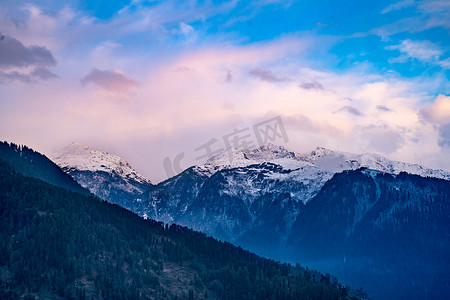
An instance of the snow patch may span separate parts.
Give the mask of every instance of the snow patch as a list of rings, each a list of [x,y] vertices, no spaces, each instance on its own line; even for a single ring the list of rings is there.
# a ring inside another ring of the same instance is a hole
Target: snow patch
[[[103,171],[107,173],[114,173],[125,179],[136,181],[143,184],[148,184],[151,182],[138,173],[123,159],[115,155],[100,151],[78,143],[73,143],[68,146],[52,154],[51,159],[63,169],[67,170],[92,171],[92,172]]]

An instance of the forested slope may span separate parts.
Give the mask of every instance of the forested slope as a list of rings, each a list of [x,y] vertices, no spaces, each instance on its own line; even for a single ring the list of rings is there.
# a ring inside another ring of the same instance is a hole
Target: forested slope
[[[59,188],[34,178],[26,177],[16,172],[6,163],[0,161],[0,275],[0,299],[30,298],[36,296],[52,299],[64,298],[93,299],[295,299],[350,299],[348,288],[342,287],[332,276],[319,273],[262,258],[241,249],[179,226],[173,225],[169,227],[155,221],[143,219],[119,206],[107,203],[92,196],[86,196]]]

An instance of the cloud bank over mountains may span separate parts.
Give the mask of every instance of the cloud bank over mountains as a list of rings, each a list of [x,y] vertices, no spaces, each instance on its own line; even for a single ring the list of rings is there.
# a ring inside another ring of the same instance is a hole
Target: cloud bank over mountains
[[[220,139],[235,129],[244,128],[274,116],[281,116],[285,124],[291,149],[307,151],[319,146],[351,152],[377,152],[395,159],[419,163],[430,167],[450,169],[449,57],[449,8],[444,2],[432,1],[365,4],[351,17],[332,4],[322,9],[317,4],[269,2],[229,2],[217,5],[193,1],[153,3],[133,1],[126,5],[96,6],[89,2],[41,3],[32,1],[28,4],[7,2],[0,4],[0,26],[4,39],[0,40],[1,136],[5,139],[26,144],[46,153],[76,140],[104,150],[114,150],[137,167],[140,172],[156,182],[165,176],[162,163],[165,157],[191,151],[213,138]],[[321,17],[320,9],[334,13],[335,18]],[[284,22],[267,22],[273,18]],[[198,163],[193,159],[185,164]]]

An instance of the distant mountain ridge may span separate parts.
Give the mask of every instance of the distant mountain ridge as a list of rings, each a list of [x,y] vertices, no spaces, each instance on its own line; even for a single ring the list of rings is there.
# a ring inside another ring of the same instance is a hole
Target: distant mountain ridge
[[[398,174],[402,172],[419,175],[425,177],[432,177],[450,180],[450,171],[432,169],[424,167],[418,164],[407,163],[390,160],[381,155],[373,153],[356,154],[347,152],[330,150],[322,147],[318,147],[309,153],[298,153],[289,150],[281,146],[277,146],[269,143],[258,148],[249,150],[240,150],[232,148],[211,158],[205,163],[204,167],[211,170],[217,170],[226,168],[241,167],[264,162],[278,163],[286,168],[295,168],[295,165],[288,165],[288,161],[303,161],[315,166],[322,171],[333,173],[337,173],[346,170],[354,170],[362,167],[392,174]]]
[[[350,294],[350,289],[339,284],[333,276],[263,258],[228,243],[223,243],[187,228],[144,219],[117,205],[110,204],[92,195],[88,196],[66,190],[38,179],[48,175],[48,159],[26,147],[7,146],[20,154],[3,155],[1,158],[13,156],[12,165],[0,158],[0,299],[217,299],[287,299],[357,299]],[[35,178],[20,175],[25,170],[31,170]],[[61,178],[68,177],[58,168]]]
[[[381,155],[372,153],[356,154],[346,152],[330,150],[322,147],[318,147],[309,154],[301,154],[296,156],[298,159],[312,163],[324,171],[328,171],[336,173],[348,170],[354,170],[362,167],[391,174],[398,174],[401,172],[405,172],[412,174],[419,175],[423,177],[430,177],[448,180],[450,180],[450,172],[439,169],[439,170],[427,168],[417,164],[408,163],[397,161],[392,161]]]
[[[299,154],[280,146],[269,144],[250,150],[240,150],[232,148],[209,159],[204,165],[191,167],[179,174],[155,186],[135,172],[127,162],[117,156],[93,149],[84,145],[73,143],[53,156],[55,161],[81,184],[99,197],[127,208],[143,216],[169,223],[181,224],[212,235],[222,239],[252,247],[247,241],[263,234],[276,233],[277,240],[286,240],[290,230],[302,206],[309,202],[336,173],[346,170],[355,170],[363,167],[391,174],[404,172],[449,180],[450,172],[428,169],[419,165],[393,161],[376,154],[357,154],[335,151],[319,147],[307,154]]]
[[[450,181],[430,177],[426,178],[404,172],[394,175],[367,169],[345,171],[337,174],[323,186],[317,195],[302,208],[291,229],[286,246],[287,251],[286,256],[315,268],[335,274],[341,279],[354,285],[366,287],[370,295],[377,299],[445,299],[450,292],[449,258],[450,244],[449,232],[450,226]]]
[[[268,234],[274,235],[273,239],[281,241],[286,239],[292,225],[303,205],[309,202],[336,173],[346,170],[355,170],[363,167],[378,171],[396,175],[402,172],[424,176],[446,179],[450,178],[450,172],[428,169],[419,165],[393,161],[376,154],[356,154],[334,151],[319,147],[308,154],[298,154],[283,147],[269,144],[253,150],[230,149],[209,159],[204,165],[192,167],[177,175],[157,185],[149,191],[148,204],[136,205],[137,211],[141,214],[170,223],[175,222],[254,249],[247,241],[258,238],[263,242]],[[265,243],[262,248],[266,249],[270,243]]]
[[[421,299],[431,295],[443,295],[447,290],[439,278],[421,278],[422,274],[432,275],[435,268],[442,278],[447,278],[436,260],[428,258],[441,257],[441,252],[450,251],[448,232],[450,221],[449,194],[442,191],[450,190],[450,173],[446,171],[429,169],[419,165],[392,161],[378,154],[357,154],[335,151],[319,147],[307,154],[299,154],[281,147],[269,144],[253,150],[230,149],[211,158],[204,165],[190,167],[179,174],[156,185],[148,185],[143,193],[122,197],[114,190],[115,176],[110,177],[108,185],[99,186],[99,191],[110,197],[104,199],[121,205],[147,218],[183,225],[244,247],[264,256],[283,260],[298,261],[340,274],[350,283],[364,286],[369,292],[381,299],[388,298]],[[380,256],[368,250],[374,249],[395,256],[391,249],[398,249],[397,253],[404,256],[404,264],[398,264],[387,256]],[[84,173],[86,186],[97,187],[98,172],[86,171],[76,171]],[[374,281],[380,278],[389,278],[388,274],[394,274],[390,281],[380,284]],[[399,227],[399,223],[413,224],[410,232],[405,231],[409,226]],[[426,261],[416,261],[424,252],[428,257]],[[405,288],[397,293],[394,281]],[[411,251],[405,250],[401,243],[411,244]],[[379,232],[389,233],[385,238],[393,244],[383,241],[383,235]],[[436,224],[431,221],[437,217],[440,221]],[[439,249],[432,245],[440,242]],[[429,208],[433,214],[426,213]]]
[[[40,179],[46,182],[68,190],[80,193],[86,195],[90,194],[88,190],[84,188],[70,176],[63,172],[55,163],[45,156],[27,147],[4,141],[5,142],[0,142],[0,159],[12,166],[17,171],[24,175]]]

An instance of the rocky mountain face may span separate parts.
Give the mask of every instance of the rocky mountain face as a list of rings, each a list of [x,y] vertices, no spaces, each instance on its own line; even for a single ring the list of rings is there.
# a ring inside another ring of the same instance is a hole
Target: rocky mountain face
[[[149,193],[148,204],[144,203],[139,208],[139,213],[166,222],[172,222],[188,226],[216,237],[236,243],[265,255],[273,255],[284,248],[284,244],[294,222],[305,205],[313,199],[321,189],[336,173],[345,170],[354,170],[363,167],[382,172],[396,175],[403,171],[413,174],[438,178],[449,179],[450,173],[440,170],[427,169],[417,165],[391,161],[379,155],[373,154],[358,155],[318,148],[308,154],[297,154],[284,148],[268,144],[257,149],[241,151],[233,149],[213,157],[202,166],[191,167],[180,174],[154,187]]]
[[[253,150],[244,150],[230,149],[209,159],[204,165],[191,167],[179,174],[154,186],[140,175],[124,160],[114,155],[99,151],[83,145],[74,143],[53,155],[53,159],[60,167],[93,193],[107,201],[121,205],[145,217],[169,223],[177,223],[266,254],[273,254],[280,245],[284,245],[293,225],[303,206],[308,203],[335,174],[344,170],[354,170],[362,167],[390,174],[398,174],[402,172],[450,180],[450,173],[440,170],[427,169],[419,165],[391,161],[377,154],[356,154],[334,151],[319,147],[307,154],[298,154],[282,147],[269,144]]]
[[[438,297],[448,290],[449,277],[444,272],[450,264],[445,255],[450,249],[449,195],[450,187],[450,172],[428,169],[419,165],[393,161],[376,154],[354,154],[318,148],[307,154],[299,154],[271,144],[252,150],[231,149],[210,159],[203,166],[194,166],[163,182],[153,185],[136,175],[126,177],[133,172],[121,172],[113,165],[104,164],[99,160],[82,170],[84,158],[69,160],[62,156],[56,161],[79,182],[104,199],[121,205],[147,218],[183,225],[244,247],[264,256],[282,260],[303,263],[340,276],[347,283],[365,288],[377,298],[425,299]],[[74,157],[79,152],[70,152]]]
[[[152,218],[184,225],[209,234],[224,240],[230,241],[251,249],[258,249],[263,252],[276,250],[272,247],[278,245],[285,239],[300,209],[320,188],[331,177],[330,173],[323,172],[308,163],[300,161],[287,161],[282,159],[276,162],[254,162],[248,165],[227,167],[208,164],[201,167],[192,167],[175,177],[160,184],[149,192],[148,207],[142,206],[140,213]],[[283,167],[281,163],[290,163]]]
[[[62,170],[71,176],[82,186],[90,190],[92,193],[109,202],[117,204],[134,211],[133,203],[141,201],[142,197],[151,185],[151,182],[139,174],[124,160],[118,156],[94,149],[88,146],[82,145],[78,143],[73,143],[50,156],[52,160],[61,167]]]
[[[332,272],[340,278],[357,285],[366,287],[371,296],[381,299],[443,299],[450,293],[448,268],[450,264],[448,253],[450,249],[450,181],[433,178],[426,178],[406,173],[396,175],[365,169],[361,169],[354,171],[345,171],[336,175],[326,183],[317,195],[303,207],[292,226],[286,247],[290,253],[285,255],[314,267]]]
[[[360,299],[359,294],[340,284],[335,277],[300,267],[275,262],[181,226],[144,219],[125,209],[102,200],[90,194],[86,196],[72,189],[65,179],[71,178],[42,155],[27,148],[9,145],[7,151],[0,150],[0,300],[29,299],[214,299],[218,300],[251,299],[330,299]],[[23,176],[24,172],[35,178]],[[65,183],[58,187],[54,183]]]

